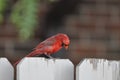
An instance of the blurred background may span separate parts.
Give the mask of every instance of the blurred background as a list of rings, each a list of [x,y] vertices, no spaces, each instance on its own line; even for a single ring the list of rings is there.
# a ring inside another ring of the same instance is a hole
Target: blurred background
[[[67,52],[63,49],[61,50],[57,53],[51,56],[61,58],[67,58],[71,60],[75,65],[79,63],[79,61],[85,58],[99,58],[114,59],[119,60],[120,58],[120,5],[120,1],[118,0],[0,0],[0,57],[7,57],[10,61],[12,63],[22,58],[30,52],[31,52],[34,47],[40,42],[44,40],[49,37],[58,33],[64,33],[68,34],[71,40],[71,43],[69,48]]]

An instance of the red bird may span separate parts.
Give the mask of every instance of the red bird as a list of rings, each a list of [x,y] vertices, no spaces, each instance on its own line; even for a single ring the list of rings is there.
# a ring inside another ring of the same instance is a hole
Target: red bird
[[[38,44],[31,53],[30,53],[25,57],[30,57],[38,55],[44,54],[49,57],[52,57],[50,55],[58,51],[63,47],[66,49],[67,49],[70,43],[69,37],[65,34],[61,33],[60,33],[58,34],[57,34],[53,36]],[[18,61],[14,64],[14,65],[18,64],[20,60]]]

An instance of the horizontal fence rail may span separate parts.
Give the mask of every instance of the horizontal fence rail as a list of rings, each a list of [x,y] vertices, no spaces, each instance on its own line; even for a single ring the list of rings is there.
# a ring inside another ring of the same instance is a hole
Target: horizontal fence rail
[[[26,58],[22,59],[18,65],[16,70],[17,74],[16,73],[17,79],[15,80],[74,80],[74,66],[70,60],[68,59],[47,59],[38,57],[34,58],[36,57],[32,58]],[[76,68],[76,80],[120,80],[120,61],[111,60],[101,59],[97,59],[92,58],[88,59],[85,59],[78,64]],[[0,80],[14,80],[14,69],[12,65],[10,63],[6,58],[0,58]]]

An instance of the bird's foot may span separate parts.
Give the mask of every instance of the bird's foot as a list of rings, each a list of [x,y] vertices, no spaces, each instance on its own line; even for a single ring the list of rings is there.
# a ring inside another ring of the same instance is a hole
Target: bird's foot
[[[44,54],[47,58],[54,59],[53,57],[47,54]]]
[[[45,56],[49,57],[47,58],[54,59],[52,56],[48,55]]]

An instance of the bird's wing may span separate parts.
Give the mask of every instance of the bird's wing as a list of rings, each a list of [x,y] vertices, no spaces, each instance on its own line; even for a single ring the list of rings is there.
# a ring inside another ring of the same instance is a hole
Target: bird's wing
[[[38,49],[42,48],[46,46],[53,46],[51,45],[55,44],[56,40],[57,39],[51,38],[49,39],[48,39],[38,44],[34,49]]]

